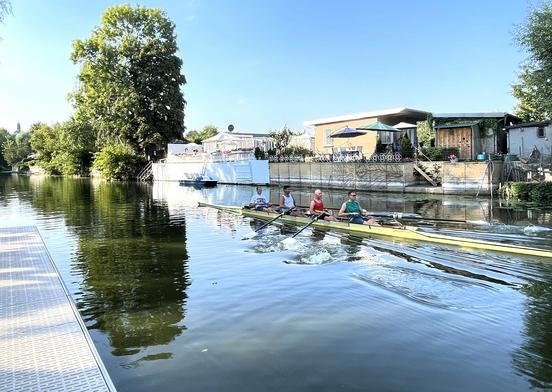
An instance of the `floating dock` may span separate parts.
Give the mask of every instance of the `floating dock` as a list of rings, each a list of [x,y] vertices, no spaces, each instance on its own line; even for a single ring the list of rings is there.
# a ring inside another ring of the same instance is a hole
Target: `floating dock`
[[[116,390],[96,350],[88,332],[36,227],[16,227],[14,228],[0,228],[0,391],[112,391]]]

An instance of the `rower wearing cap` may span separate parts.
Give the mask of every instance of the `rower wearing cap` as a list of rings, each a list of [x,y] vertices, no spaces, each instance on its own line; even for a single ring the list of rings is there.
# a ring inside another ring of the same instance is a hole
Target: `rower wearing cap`
[[[356,198],[356,191],[348,191],[348,200],[342,204],[338,215],[343,217],[347,217],[350,223],[359,224],[363,224],[375,226],[380,226],[373,218],[366,216],[366,210],[362,209],[359,203]]]

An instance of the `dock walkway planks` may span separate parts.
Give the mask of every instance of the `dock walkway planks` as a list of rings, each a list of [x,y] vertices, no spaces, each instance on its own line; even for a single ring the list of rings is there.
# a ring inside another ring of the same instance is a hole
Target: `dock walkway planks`
[[[54,264],[36,227],[15,227],[13,228],[0,228],[0,391],[115,391],[113,384],[95,349],[87,330]]]

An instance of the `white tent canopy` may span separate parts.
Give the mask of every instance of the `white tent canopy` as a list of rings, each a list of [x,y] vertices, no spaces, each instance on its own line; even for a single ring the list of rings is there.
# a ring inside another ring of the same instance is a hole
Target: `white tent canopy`
[[[393,126],[394,128],[401,129],[410,129],[417,128],[417,125],[405,122],[401,122]]]
[[[218,142],[233,141],[237,141],[243,139],[239,137],[239,136],[224,132],[223,132],[202,141],[204,142],[201,143],[210,142]]]

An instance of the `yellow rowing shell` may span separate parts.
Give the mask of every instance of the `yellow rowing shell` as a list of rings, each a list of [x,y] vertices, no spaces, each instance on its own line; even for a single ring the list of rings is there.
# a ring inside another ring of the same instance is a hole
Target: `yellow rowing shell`
[[[331,222],[319,220],[312,224],[313,227],[323,230],[328,230],[342,232],[360,236],[378,236],[392,238],[396,238],[455,246],[465,248],[471,248],[508,253],[534,256],[552,258],[552,251],[530,247],[503,243],[498,243],[482,240],[431,233],[422,232],[417,227],[409,226],[394,227],[353,224],[342,222]],[[279,214],[272,212],[258,211],[232,206],[228,206],[205,203],[199,203],[199,206],[209,207],[238,214],[249,217],[267,221],[275,218]],[[281,222],[296,225],[305,225],[311,221],[310,218],[285,215],[277,219]]]

